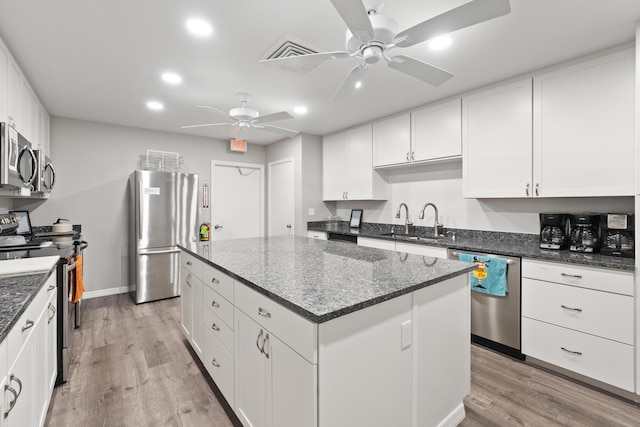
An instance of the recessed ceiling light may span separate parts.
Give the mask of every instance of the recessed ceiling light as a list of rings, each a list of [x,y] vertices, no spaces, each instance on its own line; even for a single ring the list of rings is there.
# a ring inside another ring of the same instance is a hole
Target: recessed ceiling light
[[[302,106],[298,106],[294,108],[294,112],[298,114],[304,114],[308,111],[306,107]]]
[[[360,81],[359,81],[355,83],[355,88],[358,89],[362,86],[362,82]]]
[[[167,72],[162,74],[162,79],[166,82],[172,84],[180,84],[182,81],[182,77],[177,74],[169,72]]]
[[[146,104],[149,109],[154,110],[162,110],[164,107],[165,106],[161,103],[157,101],[148,101],[147,104]]]
[[[186,25],[189,31],[195,35],[204,37],[209,35],[212,33],[212,29],[211,25],[204,21],[199,19],[194,19],[187,21]]]
[[[429,41],[428,46],[430,49],[435,50],[442,50],[447,48],[451,45],[452,41],[453,40],[449,37],[445,36],[441,36],[433,38]]]

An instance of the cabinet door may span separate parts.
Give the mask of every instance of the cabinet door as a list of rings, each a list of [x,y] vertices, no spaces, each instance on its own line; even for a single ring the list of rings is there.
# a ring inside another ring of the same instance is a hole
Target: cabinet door
[[[55,287],[49,297],[46,311],[47,313],[47,348],[46,352],[47,366],[47,381],[49,396],[50,396],[55,385],[58,370],[57,367],[57,343],[58,339],[57,334],[57,290]],[[54,275],[53,285],[55,285],[55,277]]]
[[[635,169],[634,148],[634,105],[635,81],[633,48],[542,75],[534,77],[534,183],[541,196],[567,197],[572,196],[622,196],[634,194]]]
[[[36,101],[33,92],[24,76],[21,76],[20,91],[20,119],[21,121],[19,131],[24,137],[32,143],[32,148],[39,148],[38,144],[34,137],[35,121],[35,105]]]
[[[236,321],[235,330],[236,341],[235,362],[235,410],[236,414],[244,426],[259,427],[266,427],[267,413],[267,400],[266,396],[267,390],[267,359],[260,349],[266,337],[266,331],[258,324],[239,310],[235,310]]]
[[[5,51],[2,45],[0,45],[0,122],[7,122],[7,72],[8,56]]]
[[[322,149],[323,191],[323,200],[342,200],[345,198],[346,186],[346,133],[334,134],[323,138]]]
[[[447,258],[447,249],[442,247],[430,246],[401,242],[396,242],[396,251],[398,252],[410,254],[415,254],[428,257],[430,259],[424,259],[425,263],[430,265],[436,262],[435,258]]]
[[[409,113],[403,115],[380,121],[373,124],[373,167],[407,163],[411,162],[411,125]]]
[[[273,335],[270,335],[267,345],[269,357],[268,388],[271,392],[268,396],[267,409],[270,413],[267,425],[271,427],[312,427],[317,426],[317,368]]]
[[[463,197],[529,197],[533,195],[531,186],[532,172],[532,79],[526,79],[521,81],[471,95],[463,98]]]
[[[21,73],[16,63],[9,58],[7,66],[7,119],[10,125],[15,124],[16,128],[20,131],[20,98]]]
[[[373,177],[372,154],[372,125],[368,125],[350,130],[346,132],[347,148],[347,154],[346,183],[347,199],[352,200],[369,200],[373,198]]]
[[[460,157],[462,153],[462,130],[461,99],[454,100],[416,111],[411,113],[411,139],[413,144],[412,155],[413,161],[419,161],[432,160],[455,157]]]
[[[11,387],[15,394],[8,390],[3,389],[4,397],[4,405],[5,411],[9,410],[12,401],[16,401],[8,415],[4,420],[4,427],[16,427],[33,426],[36,422],[36,415],[34,410],[33,365],[34,356],[33,351],[33,333],[25,344],[10,368],[7,380],[7,385]]]
[[[203,352],[203,340],[204,336],[203,319],[203,282],[194,276],[192,276],[191,283],[192,315],[192,325],[191,344],[198,355],[202,360]]]
[[[50,315],[49,310],[45,307],[40,314],[36,322],[31,340],[33,344],[34,353],[33,366],[33,408],[35,425],[42,426],[45,421],[49,394],[47,367],[48,366],[47,355],[48,348],[47,343],[48,324],[47,320]]]
[[[183,332],[190,341],[193,328],[193,292],[192,284],[194,277],[189,271],[181,267],[180,272],[181,287],[182,291],[181,298],[181,324]]]

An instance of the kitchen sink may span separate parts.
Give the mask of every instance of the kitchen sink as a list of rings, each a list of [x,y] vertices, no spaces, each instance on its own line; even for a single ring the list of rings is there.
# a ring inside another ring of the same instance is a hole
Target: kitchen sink
[[[392,233],[382,233],[377,236],[383,237],[387,237],[391,238],[395,240],[408,241],[412,241],[435,242],[440,242],[444,240],[443,238],[439,237],[413,236],[415,235],[400,234],[391,232]]]

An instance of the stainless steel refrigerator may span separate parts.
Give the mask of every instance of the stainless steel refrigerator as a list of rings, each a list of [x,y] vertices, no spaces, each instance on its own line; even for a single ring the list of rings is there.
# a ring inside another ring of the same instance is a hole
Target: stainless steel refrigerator
[[[129,177],[130,203],[130,269],[129,273],[133,299],[138,304],[178,296],[181,292],[179,279],[180,251],[178,244],[196,243],[197,237],[197,209],[198,175],[182,173],[137,170]]]

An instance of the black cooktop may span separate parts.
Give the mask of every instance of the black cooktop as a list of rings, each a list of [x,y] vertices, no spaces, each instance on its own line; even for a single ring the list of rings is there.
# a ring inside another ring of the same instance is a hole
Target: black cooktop
[[[55,243],[51,237],[40,237],[28,239],[25,245],[13,246],[0,247],[0,260],[53,256],[67,257],[74,254],[74,240],[79,240],[79,236],[75,235],[73,240],[62,242],[64,243]]]

